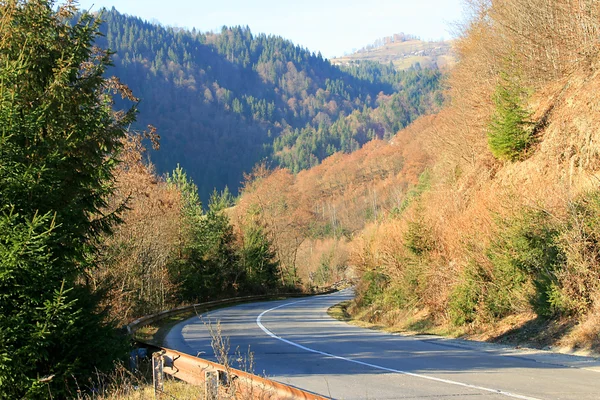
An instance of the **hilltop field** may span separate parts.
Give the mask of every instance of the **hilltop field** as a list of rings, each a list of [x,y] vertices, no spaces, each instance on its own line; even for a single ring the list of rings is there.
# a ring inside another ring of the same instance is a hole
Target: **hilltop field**
[[[396,35],[385,39],[376,46],[369,46],[347,55],[340,57],[336,57],[330,60],[333,65],[345,66],[355,64],[361,61],[374,61],[386,64],[392,63],[397,70],[405,70],[418,63],[422,68],[439,68],[442,70],[450,70],[456,63],[456,58],[452,52],[452,43],[449,41],[443,41],[429,42],[410,37],[407,38]],[[392,41],[394,37],[399,37],[394,41]]]

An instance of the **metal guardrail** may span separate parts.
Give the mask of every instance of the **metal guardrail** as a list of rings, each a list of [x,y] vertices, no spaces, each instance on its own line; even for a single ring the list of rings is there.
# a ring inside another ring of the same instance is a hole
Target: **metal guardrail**
[[[326,400],[327,398],[246,372],[232,368],[170,349],[156,346],[142,341],[138,342],[158,350],[153,356],[153,377],[155,393],[162,392],[163,373],[193,385],[205,387],[206,400],[215,400],[219,398],[248,399],[275,400]],[[208,307],[252,301],[268,300],[277,297],[305,297],[307,294],[287,293],[274,295],[248,296],[220,300],[179,307],[142,317],[127,325],[127,331],[133,336],[141,327],[154,323],[163,319],[192,311],[206,310]],[[336,291],[330,290],[319,294],[328,294]]]
[[[250,301],[254,301],[267,300],[279,297],[302,297],[332,293],[336,291],[334,288],[323,292],[312,294],[290,293],[273,294],[269,295],[248,296],[231,298],[212,301],[179,307],[172,309],[149,315],[139,318],[127,325],[127,330],[129,334],[133,336],[141,328],[145,326],[161,320],[167,318],[192,311],[204,310],[209,307],[229,304],[233,304]]]
[[[164,373],[193,385],[201,386],[205,385],[207,400],[221,398],[276,400],[326,400],[327,398],[292,387],[243,371],[218,364],[169,349],[163,348],[160,355],[163,364],[161,369]]]

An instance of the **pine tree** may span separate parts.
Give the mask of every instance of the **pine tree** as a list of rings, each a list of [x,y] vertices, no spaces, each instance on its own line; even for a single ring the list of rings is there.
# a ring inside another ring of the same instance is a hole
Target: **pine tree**
[[[496,108],[495,113],[489,126],[488,137],[488,144],[491,152],[496,158],[506,160],[513,161],[521,157],[532,142],[532,133],[530,127],[531,123],[529,119],[531,115],[524,107],[523,103],[523,99],[525,92],[516,79],[511,79],[506,73],[502,73],[500,82],[497,87],[494,100]]]
[[[117,81],[103,78],[110,61],[108,53],[95,49],[91,46],[98,34],[98,23],[87,13],[74,23],[76,9],[70,3],[56,9],[54,1],[42,0],[20,1],[12,0],[2,3],[0,21],[0,186],[0,398],[42,398],[66,396],[70,387],[87,385],[87,380],[96,370],[112,367],[113,358],[123,349],[113,327],[105,322],[98,308],[97,296],[86,283],[85,274],[94,258],[94,238],[101,232],[109,230],[116,217],[101,214],[112,187],[112,173],[125,129],[134,119],[135,108],[119,113],[113,112],[110,92],[116,91],[133,99]]]
[[[267,293],[278,287],[278,272],[279,264],[276,259],[276,255],[272,247],[272,243],[265,232],[265,228],[261,226],[256,221],[252,221],[244,227],[243,238],[243,243],[241,247],[241,261],[246,277],[246,283],[252,293],[262,292]]]

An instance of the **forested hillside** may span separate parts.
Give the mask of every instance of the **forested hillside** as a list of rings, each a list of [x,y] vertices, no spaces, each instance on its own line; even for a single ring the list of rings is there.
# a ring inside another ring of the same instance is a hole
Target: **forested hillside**
[[[324,158],[338,151],[350,153],[374,138],[388,139],[420,115],[437,110],[441,104],[440,73],[436,70],[415,68],[401,72],[375,62],[344,69],[333,66],[319,54],[315,54],[280,37],[252,34],[248,27],[223,28],[220,33],[205,33],[164,27],[121,14],[114,9],[102,12],[104,38],[98,39],[97,44],[114,51],[114,68],[108,72],[116,75],[140,98],[138,126],[155,125],[161,137],[161,150],[150,155],[159,172],[168,172],[180,164],[198,185],[202,199],[206,200],[214,188],[223,189],[226,185],[235,193],[244,176],[258,161],[265,160],[296,172],[319,164]]]
[[[96,396],[115,360],[127,358],[128,342],[115,327],[144,314],[204,300],[247,294],[310,289],[349,277],[357,279],[356,297],[346,310],[356,318],[405,330],[448,333],[596,350],[600,349],[600,64],[600,4],[594,0],[514,0],[473,2],[461,35],[454,44],[458,62],[448,78],[442,108],[438,72],[416,68],[400,73],[390,66],[368,62],[343,69],[281,38],[253,34],[246,28],[225,28],[217,35],[165,28],[107,10],[103,24],[69,2],[61,6],[50,0],[10,1],[0,6],[0,334],[0,399]],[[151,122],[160,129],[162,149],[151,154],[160,171],[147,162],[146,141],[156,144],[154,130],[138,130]],[[213,186],[237,188],[247,170],[238,199],[228,191],[213,191]],[[134,90],[128,88],[109,75],[116,74]],[[93,43],[118,51],[112,55]]]

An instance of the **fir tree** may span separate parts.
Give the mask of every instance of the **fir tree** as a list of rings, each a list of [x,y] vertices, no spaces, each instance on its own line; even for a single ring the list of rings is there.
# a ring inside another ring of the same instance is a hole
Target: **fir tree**
[[[532,142],[532,133],[530,128],[531,124],[530,119],[531,114],[523,107],[525,92],[516,79],[511,79],[506,73],[502,73],[500,82],[497,87],[494,100],[496,108],[495,113],[489,126],[488,137],[488,144],[491,152],[496,158],[506,160],[513,161],[521,157]]]
[[[83,387],[96,368],[101,370],[109,367],[122,348],[110,324],[106,324],[98,308],[97,297],[86,283],[85,274],[93,259],[94,238],[101,232],[108,230],[115,217],[102,215],[106,196],[111,192],[113,168],[125,129],[134,119],[135,109],[119,113],[113,113],[110,92],[117,91],[129,95],[117,81],[104,79],[104,73],[110,62],[108,53],[93,48],[92,44],[98,33],[98,23],[87,13],[74,23],[76,9],[69,3],[56,10],[54,1],[34,0],[25,2],[13,0],[4,3],[1,9],[0,40],[0,373],[0,398],[42,398],[66,396],[69,387],[75,389],[75,380]]]

